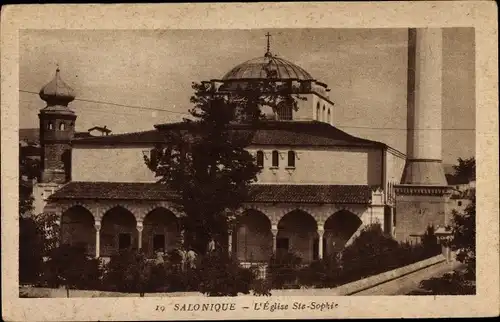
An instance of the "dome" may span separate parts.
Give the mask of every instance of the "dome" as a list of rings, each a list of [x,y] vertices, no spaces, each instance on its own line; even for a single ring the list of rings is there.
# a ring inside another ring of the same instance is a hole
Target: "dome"
[[[52,80],[41,89],[39,93],[40,98],[45,101],[50,105],[62,105],[66,106],[67,104],[75,99],[75,95],[74,90],[61,79],[59,75],[60,71],[57,67],[55,76],[53,80]]]
[[[313,80],[313,77],[306,71],[302,68],[282,58],[277,57],[268,52],[265,56],[252,59],[238,65],[228,72],[222,79],[223,81],[232,80],[259,79],[267,78],[267,70],[275,75],[270,76],[277,79]]]

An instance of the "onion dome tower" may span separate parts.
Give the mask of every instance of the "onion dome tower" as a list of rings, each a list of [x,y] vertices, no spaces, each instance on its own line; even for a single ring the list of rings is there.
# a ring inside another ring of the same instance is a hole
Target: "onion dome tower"
[[[75,99],[74,90],[63,81],[60,76],[60,71],[57,67],[54,78],[39,91],[39,97],[47,103],[45,108],[41,109],[39,114],[40,126],[41,162],[41,182],[61,184],[70,180],[71,168],[71,144],[74,134],[76,115],[67,105]]]

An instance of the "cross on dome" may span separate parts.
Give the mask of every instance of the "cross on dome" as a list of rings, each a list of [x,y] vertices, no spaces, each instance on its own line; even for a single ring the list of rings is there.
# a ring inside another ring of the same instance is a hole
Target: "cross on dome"
[[[266,57],[272,57],[272,55],[270,51],[270,39],[271,35],[268,31],[265,36],[267,37],[267,50],[265,56]]]

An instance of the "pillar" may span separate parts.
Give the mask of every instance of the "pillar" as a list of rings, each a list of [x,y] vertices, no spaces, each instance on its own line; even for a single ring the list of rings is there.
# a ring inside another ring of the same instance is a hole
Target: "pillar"
[[[273,224],[271,230],[273,238],[273,254],[276,254],[277,246],[277,237],[278,229],[277,225]]]
[[[138,250],[141,250],[142,248],[142,240],[143,222],[141,221],[137,221],[136,228],[138,232]]]
[[[318,239],[318,258],[320,261],[323,257],[323,242],[324,230],[324,226],[322,225],[320,226],[318,226],[318,230],[317,230],[319,238]]]
[[[100,257],[100,236],[101,222],[99,221],[95,221],[94,226],[96,231],[95,240],[95,257],[98,258]]]
[[[437,185],[447,185],[442,164],[442,54],[442,28],[423,28],[421,29],[410,29],[408,36],[408,82],[407,105],[407,159],[402,180],[402,184]]]
[[[232,249],[232,239],[233,235],[232,234],[232,230],[229,230],[228,233],[228,250],[229,256],[231,256],[233,252]]]
[[[408,81],[407,104],[407,158],[400,185],[395,185],[396,201],[396,213],[395,238],[400,241],[405,241],[413,234],[419,235],[424,233],[428,225],[439,226],[445,224],[446,204],[449,198],[450,191],[445,177],[442,162],[442,36],[442,29],[436,28],[422,28],[420,29],[409,29],[408,38]]]

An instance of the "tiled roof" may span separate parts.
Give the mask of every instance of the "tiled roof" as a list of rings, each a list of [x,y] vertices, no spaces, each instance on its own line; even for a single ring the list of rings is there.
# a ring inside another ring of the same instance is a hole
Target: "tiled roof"
[[[265,121],[258,125],[257,130],[252,130],[246,126],[238,125],[233,125],[232,129],[234,133],[254,135],[249,144],[258,146],[267,145],[277,146],[281,145],[290,146],[349,146],[372,147],[385,147],[383,143],[364,139],[353,136],[335,127],[325,123],[316,121]],[[184,123],[170,123],[156,126],[157,130],[104,136],[100,137],[84,138],[73,141],[73,143],[79,145],[88,144],[92,145],[97,144],[107,145],[122,144],[152,144],[164,142],[164,138],[162,132],[181,129],[187,129],[188,125]]]
[[[248,202],[278,203],[282,202],[307,203],[334,203],[365,204],[370,202],[371,198],[371,188],[367,185],[295,185],[273,184],[254,184],[251,188],[251,198]],[[111,199],[130,200],[175,200],[178,195],[172,190],[163,184],[153,183],[125,183],[103,182],[71,182],[64,186],[49,198],[53,200],[74,199],[90,199],[107,200]]]

